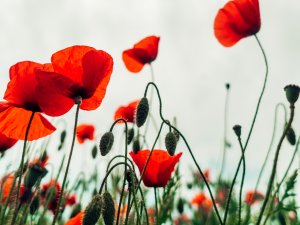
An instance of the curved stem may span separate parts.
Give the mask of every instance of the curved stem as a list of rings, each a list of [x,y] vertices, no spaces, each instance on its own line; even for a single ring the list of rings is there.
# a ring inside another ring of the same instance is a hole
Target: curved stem
[[[239,225],[241,225],[241,218],[242,202],[242,192],[245,178],[246,168],[246,163],[244,151],[241,140],[240,136],[238,139],[242,154],[243,164],[243,170],[241,183],[240,187],[239,200]]]
[[[73,131],[73,135],[71,147],[68,159],[66,170],[64,176],[63,182],[62,184],[60,193],[57,205],[55,212],[55,214],[53,220],[52,225],[55,225],[58,215],[60,211],[61,201],[62,203],[62,197],[64,193],[64,190],[67,177],[71,160],[73,152],[75,141],[77,125],[79,113],[80,105],[80,103],[77,104],[77,105],[75,117],[75,121]]]
[[[265,158],[261,169],[255,186],[254,192],[255,194],[257,190],[262,176],[264,170],[267,162],[269,158],[270,154],[273,144],[275,136],[276,131],[277,119],[277,115],[279,107],[280,106],[282,106],[284,110],[285,116],[285,124],[287,121],[287,114],[286,109],[283,103],[278,103],[276,106],[275,111],[275,115],[274,122],[273,131],[270,144],[268,150],[268,151]]]
[[[35,112],[32,112],[26,129],[25,135],[23,148],[21,162],[18,170],[16,176],[19,177],[17,188],[16,190],[17,190],[15,202],[15,207],[12,220],[11,221],[11,225],[13,225],[15,222],[17,215],[19,207],[18,208],[19,194],[21,185],[22,175],[24,167],[24,162],[26,147],[28,137],[30,128],[31,125],[35,114]]]
[[[165,120],[162,114],[162,102],[159,91],[157,87],[153,82],[149,82],[146,87],[144,95],[145,97],[147,94],[147,92],[150,85],[152,85],[155,87],[159,101],[159,113],[160,117],[163,122],[164,123],[168,124],[168,126],[175,130],[180,136],[183,140],[197,168],[209,192],[210,197],[212,201],[214,209],[220,224],[223,225],[223,223],[216,205],[215,200],[212,193],[210,186],[208,182],[199,165],[196,160],[194,155],[186,139],[182,133],[175,127],[172,125],[171,125],[169,121]]]
[[[291,113],[289,121],[285,128],[283,133],[277,146],[273,165],[272,170],[269,181],[265,199],[261,208],[260,213],[257,220],[256,225],[259,225],[262,219],[264,211],[267,205],[269,198],[270,197],[273,185],[276,172],[280,149],[283,141],[289,128],[290,128],[294,117],[294,105],[290,105]]]

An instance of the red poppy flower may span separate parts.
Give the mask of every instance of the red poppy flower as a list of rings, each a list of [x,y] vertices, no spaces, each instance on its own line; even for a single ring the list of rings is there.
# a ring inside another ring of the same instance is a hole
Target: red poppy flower
[[[48,155],[46,155],[44,156],[35,158],[31,163],[32,164],[36,164],[40,166],[41,167],[45,167],[48,163],[49,159]]]
[[[113,67],[113,59],[109,54],[101,50],[97,50],[91,47],[85,46],[72,46],[54,53],[51,59],[53,69],[49,68],[37,71],[38,77],[37,75],[38,86],[37,90],[43,98],[40,106],[47,115],[54,116],[59,116],[69,111],[75,103],[75,99],[81,97],[82,101],[80,108],[84,110],[93,110],[99,107],[105,95],[107,86],[109,82]]]
[[[66,205],[71,206],[75,204],[76,202],[76,197],[74,194],[69,196],[68,197],[66,200]]]
[[[199,193],[192,199],[191,203],[197,206],[202,208],[207,211],[210,211],[212,209],[213,205],[211,199],[207,197],[204,193],[201,192]]]
[[[143,181],[146,187],[162,187],[166,186],[170,178],[175,166],[178,162],[182,154],[181,152],[176,155],[170,156],[167,151],[161,150],[153,150],[152,154],[143,177]],[[134,152],[130,152],[131,157],[139,169],[140,173],[142,173],[148,157],[150,153],[150,150],[142,150],[135,154]]]
[[[83,124],[78,126],[77,127],[76,132],[76,136],[79,143],[81,144],[85,142],[85,140],[89,139],[90,140],[94,140],[94,135],[95,127],[93,125],[87,124]]]
[[[126,106],[120,106],[115,113],[114,118],[114,120],[116,120],[120,118],[122,118],[126,120],[128,122],[134,123],[135,121],[135,114],[137,106],[139,102],[139,100],[137,100],[130,103]],[[119,123],[122,123],[124,121],[119,121]]]
[[[0,102],[0,130],[2,134],[13,139],[24,140],[27,127],[30,118],[33,112],[35,112],[30,129],[28,140],[34,140],[51,134],[55,129],[46,118],[43,117],[41,113],[42,111],[40,105],[43,97],[36,92],[37,81],[36,83],[36,69],[44,69],[49,67],[49,63],[44,65],[29,61],[24,61],[13,65],[10,69],[10,81],[8,84],[4,97],[8,102]],[[43,104],[47,105],[47,101]],[[51,107],[56,108],[52,105]]]
[[[12,174],[10,174],[2,179],[1,183],[2,195],[2,203],[3,205],[6,201],[9,195],[10,190],[14,187],[13,186],[14,175]],[[23,198],[22,197],[24,193],[24,188],[23,184],[20,188],[20,191],[19,198]],[[15,193],[11,195],[11,197],[15,195],[16,194],[16,190]],[[16,185],[14,188],[15,189],[16,189]]]
[[[66,222],[65,225],[82,225],[83,215],[84,217],[84,212],[82,211],[77,214],[77,215]]]
[[[54,194],[53,194],[52,198],[49,203],[48,202],[47,208],[53,212],[53,214],[55,214],[61,189],[61,187],[59,183],[54,179],[51,180],[51,181],[42,185],[42,188],[41,195],[44,200],[47,201],[46,196],[47,198],[47,192],[49,192],[50,188],[54,188],[55,190]]]
[[[17,140],[15,139],[9,138],[2,134],[0,134],[0,153],[2,153],[6,151],[6,150],[10,148],[14,145],[16,144]]]
[[[150,63],[156,59],[158,51],[158,45],[160,38],[155,36],[150,36],[141,40],[141,41],[134,45],[134,47],[123,52],[122,57],[126,67],[130,72],[136,73],[140,72],[145,64]]]
[[[246,194],[246,202],[250,205],[252,205],[263,199],[264,199],[264,195],[262,193],[255,191],[257,192],[252,191],[248,191]]]
[[[220,43],[226,47],[232,46],[238,42],[241,39],[248,36],[256,34],[260,29],[261,24],[260,17],[259,3],[258,0],[232,0],[226,3],[224,7],[218,11],[214,24],[214,32],[216,37]]]

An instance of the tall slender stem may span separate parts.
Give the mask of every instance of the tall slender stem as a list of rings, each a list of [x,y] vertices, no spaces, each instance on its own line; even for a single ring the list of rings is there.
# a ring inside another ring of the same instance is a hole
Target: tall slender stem
[[[289,128],[290,128],[294,117],[294,105],[290,105],[291,113],[289,121],[285,128],[283,133],[277,146],[273,165],[272,170],[270,177],[266,194],[263,204],[261,208],[260,213],[257,220],[256,225],[259,225],[262,219],[264,211],[267,205],[269,198],[270,197],[273,185],[276,172],[280,149],[283,141]]]
[[[61,205],[62,199],[64,192],[65,185],[68,173],[71,160],[73,152],[75,142],[76,132],[77,125],[79,113],[80,105],[80,103],[77,103],[77,107],[76,110],[74,126],[73,131],[73,135],[71,147],[68,159],[66,170],[64,176],[63,182],[62,184],[60,193],[58,201],[56,211],[55,209],[55,214],[53,220],[52,225],[55,225],[56,221],[60,211],[60,207]]]
[[[11,221],[11,225],[14,225],[17,215],[19,207],[18,208],[19,194],[21,185],[22,175],[24,167],[24,163],[26,148],[27,141],[29,133],[30,127],[32,123],[35,113],[36,112],[32,111],[28,124],[26,130],[25,135],[23,148],[21,162],[18,170],[16,174],[17,177],[19,177],[17,188],[17,190],[15,202],[15,207],[12,220]]]
[[[242,203],[242,192],[245,178],[246,168],[246,162],[245,158],[244,149],[242,145],[241,138],[239,137],[238,139],[242,154],[243,164],[243,170],[241,182],[239,196],[239,225],[241,225],[241,219]]]
[[[159,216],[158,211],[158,202],[157,189],[158,188],[154,187],[155,202],[155,207],[156,221],[156,225],[159,225],[159,217],[158,214]]]

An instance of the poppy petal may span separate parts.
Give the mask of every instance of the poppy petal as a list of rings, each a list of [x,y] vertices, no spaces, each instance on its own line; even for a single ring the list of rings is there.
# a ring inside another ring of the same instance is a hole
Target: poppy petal
[[[148,56],[146,51],[142,49],[130,49],[123,52],[122,57],[126,67],[130,72],[137,73],[141,71],[144,66],[149,60],[147,59],[151,58]]]
[[[105,89],[110,79],[111,73],[112,75],[113,65],[113,60],[111,56],[107,53],[104,51],[99,50],[97,51],[90,51],[84,55],[83,59],[82,60],[82,64],[84,72],[82,78],[82,82],[83,86],[86,91],[86,95],[88,96],[92,96],[96,90],[99,85],[99,84]]]
[[[55,72],[62,74],[72,80],[76,83],[80,84],[82,75],[83,74],[82,59],[86,53],[92,50],[96,50],[94,48],[87,46],[82,46],[76,45],[64,49],[57,52],[52,55],[51,60],[53,67]]]
[[[95,129],[94,125],[88,124],[82,124],[78,126],[77,125],[76,131],[76,135],[77,139],[80,144],[84,143],[85,139],[94,140],[94,133]]]
[[[72,97],[73,93],[71,91],[72,89],[79,88],[73,81],[66,77],[52,72],[48,72],[40,70],[37,70],[36,75],[38,83],[36,90],[36,93],[40,96],[39,100],[39,104],[41,108],[44,113],[50,116],[59,116],[64,114],[70,110],[74,104],[74,101]]]
[[[31,117],[32,111],[29,111],[22,108],[18,108],[13,106],[11,106],[0,112],[0,127],[1,133],[8,137],[20,140],[24,140],[26,131],[30,117]],[[39,113],[35,113],[31,124],[29,133],[28,138],[29,141],[38,139],[48,135],[55,131],[55,127]]]
[[[15,139],[9,138],[2,134],[0,134],[0,152],[2,153],[16,144],[17,140]]]
[[[144,49],[146,50],[149,57],[150,62],[156,59],[158,52],[158,46],[160,39],[160,37],[152,36],[150,36],[145,38],[136,44],[135,43],[134,48],[140,49]]]
[[[172,173],[174,170],[175,166],[179,161],[182,155],[182,152],[174,156],[170,156],[167,160],[161,163],[160,163],[159,167],[159,171],[161,171],[161,172],[158,177],[159,181],[159,185],[161,186],[165,186],[168,182],[170,178]]]

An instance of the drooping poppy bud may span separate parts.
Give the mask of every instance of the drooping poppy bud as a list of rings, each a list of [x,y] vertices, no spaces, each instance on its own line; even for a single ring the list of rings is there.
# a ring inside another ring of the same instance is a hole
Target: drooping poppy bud
[[[230,88],[230,83],[226,83],[225,86],[228,91]]]
[[[143,97],[140,101],[137,108],[136,115],[136,123],[138,127],[141,127],[145,122],[147,118],[149,111],[149,106],[148,99],[145,97]]]
[[[38,208],[39,208],[40,202],[40,198],[38,194],[37,196],[35,196],[30,205],[30,214],[33,215],[34,215]]]
[[[241,134],[241,126],[239,125],[235,125],[233,128],[234,131],[237,137],[240,138]]]
[[[288,141],[291,145],[295,145],[296,143],[296,135],[294,129],[291,127],[287,130],[286,137]]]
[[[177,143],[177,141],[176,137],[173,132],[168,132],[166,136],[165,137],[165,145],[168,152],[171,156],[173,156],[175,152]]]
[[[61,150],[65,142],[67,132],[66,134],[66,130],[63,130],[60,135],[60,145],[58,146],[58,150]]]
[[[95,225],[98,221],[100,217],[102,208],[102,197],[100,194],[96,194],[98,195],[95,195],[90,203],[89,203],[84,212],[83,220],[82,221],[82,225]]]
[[[287,85],[284,89],[286,93],[287,101],[288,99],[289,103],[293,105],[298,99],[300,90],[300,87],[296,85]]]
[[[98,149],[97,151],[97,146],[95,145],[92,150],[91,155],[92,153],[92,158],[95,159],[97,155]]]
[[[112,197],[110,193],[109,192],[105,192],[104,194],[103,192],[102,199],[103,203],[102,214],[105,225],[113,225],[114,221],[115,211],[115,205]]]
[[[138,152],[141,148],[140,147],[140,143],[138,138],[135,138],[133,142],[133,146],[132,144],[133,150],[132,150],[136,155]]]
[[[181,198],[179,198],[177,205],[177,209],[180,214],[182,214],[184,210],[184,200]]]
[[[74,205],[70,215],[70,219],[74,217],[80,212],[82,207],[80,203]]]
[[[100,152],[102,156],[104,156],[111,150],[114,140],[114,136],[112,132],[106,132],[102,137],[100,141],[100,146],[99,144],[100,150]]]
[[[36,182],[47,174],[47,170],[43,167],[37,164],[31,164],[30,163],[29,168],[25,176],[24,181],[25,187],[30,190],[35,184]]]
[[[134,129],[132,128],[128,130],[127,140],[127,144],[129,145],[133,139],[134,135]]]

